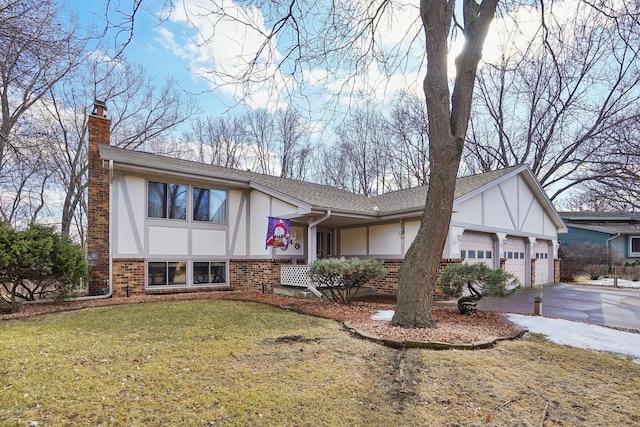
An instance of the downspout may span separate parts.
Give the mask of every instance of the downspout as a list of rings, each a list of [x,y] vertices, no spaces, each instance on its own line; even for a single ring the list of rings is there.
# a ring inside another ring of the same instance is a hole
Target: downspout
[[[313,237],[312,231],[319,223],[323,222],[328,219],[331,215],[331,210],[327,210],[324,216],[308,224],[308,241],[310,246],[308,251],[309,257],[308,265],[316,259],[315,249],[310,245],[317,240]]]

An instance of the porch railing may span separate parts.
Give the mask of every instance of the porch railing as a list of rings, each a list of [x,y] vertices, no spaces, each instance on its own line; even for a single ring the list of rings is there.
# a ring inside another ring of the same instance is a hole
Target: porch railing
[[[308,269],[308,265],[282,265],[281,268],[281,284],[285,286],[295,286],[300,287],[307,288],[311,282],[307,274]]]

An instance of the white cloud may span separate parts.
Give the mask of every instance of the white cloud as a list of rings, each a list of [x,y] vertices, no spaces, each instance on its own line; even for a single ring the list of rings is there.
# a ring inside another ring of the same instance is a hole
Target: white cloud
[[[259,9],[252,7],[243,7],[229,0],[222,0],[215,2],[200,0],[182,0],[176,4],[170,15],[170,21],[173,25],[158,29],[158,40],[175,55],[187,61],[192,72],[207,79],[214,88],[237,100],[241,99],[253,108],[279,109],[284,105],[272,95],[286,92],[291,90],[294,83],[278,70],[277,61],[282,58],[276,47],[277,40],[268,40],[264,37],[270,31],[265,26],[264,19]]]

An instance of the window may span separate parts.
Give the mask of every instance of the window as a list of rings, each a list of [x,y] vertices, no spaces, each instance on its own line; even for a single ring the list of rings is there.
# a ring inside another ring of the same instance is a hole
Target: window
[[[525,258],[525,254],[524,252],[520,252],[520,259],[524,259]]]
[[[485,251],[485,256],[487,259],[491,259],[492,257],[492,251]]]
[[[166,218],[171,219],[186,220],[187,202],[187,186],[183,185],[162,183],[158,182],[148,181],[148,217],[153,218]]]
[[[186,285],[186,262],[148,262],[147,269],[147,284],[149,287],[162,286]]]
[[[630,251],[632,254],[636,254],[640,253],[640,237],[635,236],[631,236],[633,237],[630,237]]]
[[[193,187],[193,220],[224,224],[227,222],[226,213],[227,192],[223,190],[207,189]]]
[[[518,259],[518,252],[514,252],[513,254],[513,258],[516,259]]]
[[[477,258],[479,259],[483,259],[484,257],[484,251],[477,251]]]
[[[466,258],[466,250],[461,250],[461,258],[464,259]]]
[[[513,252],[507,252],[507,258],[509,259],[513,259]]]
[[[193,262],[193,284],[226,284],[226,262]]]
[[[475,251],[473,250],[469,250],[468,253],[468,258],[471,259],[475,259]]]

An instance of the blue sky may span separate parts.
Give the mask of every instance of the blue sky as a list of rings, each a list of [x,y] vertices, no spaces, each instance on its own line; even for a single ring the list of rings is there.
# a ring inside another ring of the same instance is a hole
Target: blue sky
[[[173,34],[180,34],[193,31],[189,27],[169,21],[161,22],[158,18],[158,10],[140,10],[136,17],[133,38],[124,51],[124,55],[129,62],[140,64],[145,68],[148,74],[157,80],[159,86],[167,75],[173,77],[184,90],[197,95],[198,102],[201,107],[203,115],[219,115],[228,110],[227,105],[233,104],[233,100],[225,97],[216,91],[212,91],[210,85],[202,78],[193,74],[189,71],[190,61],[177,55],[171,50],[167,48],[160,35],[162,31],[169,31]],[[71,11],[77,15],[80,23],[85,29],[93,25],[100,31],[105,27],[105,6],[101,1],[93,0],[65,0],[65,3]],[[116,34],[112,30],[103,41],[112,49]],[[156,4],[153,0],[147,4]],[[122,41],[125,35],[120,35]]]

